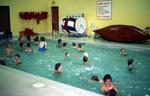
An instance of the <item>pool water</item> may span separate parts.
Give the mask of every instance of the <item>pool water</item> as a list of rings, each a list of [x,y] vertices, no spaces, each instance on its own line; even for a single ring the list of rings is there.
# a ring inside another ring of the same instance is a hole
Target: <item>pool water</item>
[[[112,78],[113,78],[113,82],[117,87],[118,91],[121,96],[150,96],[150,74],[149,70],[150,66],[150,49],[140,48],[129,47],[123,46],[122,47],[126,48],[127,56],[120,56],[120,46],[111,45],[105,44],[91,44],[87,43],[83,45],[83,49],[89,54],[89,64],[87,65],[82,62],[83,52],[77,52],[74,48],[73,50],[71,42],[64,41],[68,43],[68,48],[69,49],[65,50],[62,48],[56,48],[56,43],[57,41],[50,39],[52,40],[47,40],[48,46],[47,45],[47,50],[44,52],[39,52],[38,49],[38,45],[34,44],[31,45],[33,49],[33,53],[28,53],[23,51],[19,51],[17,46],[17,41],[13,41],[13,48],[15,52],[15,53],[19,53],[21,56],[21,63],[20,65],[16,65],[12,63],[14,56],[12,57],[4,57],[7,61],[6,67],[7,66],[23,71],[30,73],[47,78],[53,80],[74,86],[101,94],[101,89],[100,91],[101,85],[100,83],[89,81],[92,76],[92,75],[96,75],[100,78],[102,79],[105,74],[111,74]],[[62,64],[63,68],[63,72],[60,74],[55,74],[53,70],[48,70],[50,69],[54,69],[55,64],[60,62]],[[134,60],[134,68],[133,72],[128,72],[127,63],[128,58],[133,58]],[[3,51],[6,46],[7,45],[1,45],[0,51],[1,53],[1,57],[3,57],[2,50]],[[66,51],[70,53],[70,57],[66,59],[65,55]]]

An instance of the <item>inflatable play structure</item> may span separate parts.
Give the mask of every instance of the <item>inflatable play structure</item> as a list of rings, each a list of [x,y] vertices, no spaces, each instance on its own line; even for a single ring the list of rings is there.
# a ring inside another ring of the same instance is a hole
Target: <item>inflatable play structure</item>
[[[86,22],[84,18],[82,17],[65,17],[61,19],[60,24],[60,28],[62,32],[68,32],[69,34],[69,36],[80,36],[78,37],[83,36],[87,35],[86,34]]]
[[[20,31],[19,34],[19,35],[26,36],[32,36],[39,35],[37,33],[33,32],[33,29],[27,28],[26,27],[24,31]]]
[[[144,33],[143,30],[140,29],[134,26],[126,25],[112,25],[110,26],[109,26],[99,29],[94,30],[95,33],[99,35],[104,39],[111,41],[122,42],[134,42],[138,41],[147,40],[150,38],[150,35]]]

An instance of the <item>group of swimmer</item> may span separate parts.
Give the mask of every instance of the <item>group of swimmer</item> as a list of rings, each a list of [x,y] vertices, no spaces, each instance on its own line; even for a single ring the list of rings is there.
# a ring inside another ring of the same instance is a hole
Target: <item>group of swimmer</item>
[[[90,78],[92,79],[90,80],[95,81],[101,84],[102,84],[101,90],[104,95],[109,96],[116,96],[117,92],[118,92],[116,87],[112,83],[112,78],[110,74],[106,74],[103,79],[99,79],[97,75],[96,77],[95,75]],[[30,36],[26,36],[26,42],[23,37],[24,36],[19,36],[18,41],[19,50],[24,51],[30,53],[34,52],[33,51],[32,47],[31,46],[31,41]],[[83,44],[84,46],[84,43],[78,43],[78,44],[74,42],[72,44],[72,48],[73,48],[79,52],[84,52],[83,55],[82,60],[84,64],[89,64],[88,55],[87,51],[86,53],[85,51],[82,47]],[[39,45],[38,48],[38,50],[42,52],[47,50],[47,42],[45,41],[45,37],[38,38],[40,37],[38,36],[37,35],[34,39],[34,43]],[[5,51],[7,53],[5,53],[7,57],[11,57],[14,53],[12,46],[12,44],[10,43],[8,43],[6,48]],[[62,42],[62,41],[63,40],[59,39],[58,38],[56,47],[59,48],[64,48],[62,49],[66,50],[68,49],[67,44],[66,42]],[[60,63],[56,63],[54,69],[53,69],[55,73],[61,73],[62,71],[62,64]],[[134,60],[132,59],[128,59],[127,61],[128,67],[128,71],[131,72],[132,72],[134,68],[133,69],[133,64]],[[20,54],[16,53],[15,55],[15,59],[13,60],[14,64],[18,65],[19,64],[21,63],[20,56],[21,58]],[[123,56],[127,56],[127,54],[124,48],[121,48],[120,51],[120,55]],[[70,53],[68,52],[65,53],[66,58],[69,58],[70,57]],[[26,48],[23,48],[24,43],[26,43]],[[79,57],[75,55],[75,58],[77,58]]]
[[[117,92],[117,90],[115,86],[115,85],[112,84],[112,78],[110,74],[106,74],[103,79],[103,80],[98,78],[98,76],[95,76],[95,75],[90,78],[92,79],[90,80],[95,81],[101,84],[102,84],[101,90],[104,95],[109,96],[116,96]],[[84,46],[84,43],[82,43],[76,44],[74,41],[72,44],[72,48],[73,48],[79,52],[84,52],[83,55],[83,56],[82,60],[84,64],[89,64],[88,61],[88,53],[86,52],[85,51],[82,47],[83,44]],[[65,51],[67,48],[67,44],[65,41],[64,44],[60,38],[59,40],[58,38],[56,47],[59,48],[63,48]],[[56,65],[55,63],[55,70],[53,70],[57,73],[61,73],[62,71],[62,67],[61,63],[57,63]],[[70,53],[68,51],[67,53],[66,51],[65,55],[68,59],[70,57]],[[82,79],[81,77],[80,79]]]
[[[28,53],[32,53],[33,51],[32,47],[31,46],[31,37],[30,36],[26,36],[26,40],[25,37],[25,36],[20,35],[18,38],[18,48],[20,51],[24,51]],[[12,47],[12,42],[7,42],[6,49],[5,47],[4,53],[6,57],[12,57],[13,55],[14,54],[15,57],[13,61],[14,64],[19,65],[21,62],[21,58],[20,54],[16,53],[15,55],[14,52],[15,53]],[[42,51],[46,50],[46,47],[47,43],[45,41],[45,37],[40,36],[42,37],[39,39],[39,36],[36,36],[34,39],[34,43],[37,44],[39,44],[39,49],[37,50]],[[26,47],[23,46],[26,44]],[[4,61],[6,61],[5,59]]]

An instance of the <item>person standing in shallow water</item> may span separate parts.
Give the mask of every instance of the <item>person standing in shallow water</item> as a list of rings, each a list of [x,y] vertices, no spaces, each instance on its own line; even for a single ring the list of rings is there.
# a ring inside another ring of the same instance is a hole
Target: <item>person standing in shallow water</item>
[[[17,65],[21,63],[20,58],[20,54],[15,54],[15,58],[13,62]]]
[[[39,51],[43,52],[44,51],[46,50],[47,42],[45,41],[45,37],[41,37],[40,40],[39,47]]]
[[[104,83],[101,88],[102,93],[107,96],[109,93],[111,89],[112,91],[112,89],[116,91],[117,93],[117,91],[116,87],[112,84],[112,79],[111,75],[107,74],[106,74],[103,79]]]
[[[127,63],[128,61],[128,71],[131,72],[132,72],[134,68],[133,65],[134,60],[132,59],[128,59]]]
[[[120,51],[120,55],[122,56],[126,56],[128,54],[125,52],[125,48],[121,48]]]
[[[57,48],[61,48],[62,46],[62,40],[60,39],[57,40],[57,45],[56,46]]]
[[[61,63],[56,63],[55,66],[55,73],[61,73],[62,71],[62,67]]]
[[[104,85],[101,86],[101,90],[102,94],[104,94],[106,96],[116,96],[117,92],[117,91],[116,87],[112,84],[112,79],[111,75],[107,74],[106,74],[103,79],[103,80],[100,79],[96,76],[95,75],[91,77],[91,80],[93,80],[102,84]]]
[[[8,44],[6,49],[5,50],[7,58],[8,57],[12,56],[13,52],[14,52],[12,48],[11,49],[11,44]]]

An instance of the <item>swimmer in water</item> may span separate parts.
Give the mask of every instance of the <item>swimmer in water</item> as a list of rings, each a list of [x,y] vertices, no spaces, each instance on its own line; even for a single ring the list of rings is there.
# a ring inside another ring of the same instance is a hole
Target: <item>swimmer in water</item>
[[[128,71],[131,72],[132,72],[134,68],[133,65],[134,60],[132,59],[128,59]]]
[[[34,43],[37,44],[39,44],[39,36],[36,36],[34,39]]]
[[[41,37],[40,40],[39,47],[39,51],[41,51],[41,52],[45,51],[47,46],[47,42],[45,41],[45,37]]]
[[[121,48],[120,51],[120,55],[122,56],[126,56],[128,54],[125,52],[125,48]]]
[[[62,47],[62,40],[60,39],[58,39],[57,44],[58,45],[55,47],[60,48]]]
[[[20,64],[20,55],[19,54],[15,54],[15,58],[14,62],[16,65]]]
[[[76,49],[77,49],[77,47],[76,43],[73,42],[72,45],[73,48]]]
[[[101,88],[102,93],[107,96],[108,93],[109,95],[109,91],[112,89],[114,89],[117,93],[117,91],[116,87],[112,84],[112,79],[111,75],[107,74],[106,74],[103,79],[104,83]]]
[[[88,53],[86,51],[83,56],[83,63],[88,64],[89,64],[88,57]]]
[[[102,93],[106,96],[116,96],[117,92],[117,91],[116,87],[112,84],[112,79],[111,75],[107,74],[106,74],[103,79],[103,80],[100,79],[95,75],[91,77],[91,80],[93,80],[100,83],[101,84],[103,84],[101,88]],[[114,94],[116,95],[113,95]]]
[[[70,53],[68,52],[66,52],[65,55],[65,57],[69,58],[70,57]]]
[[[84,52],[83,47],[82,49],[82,44],[78,44],[77,51],[82,52]]]
[[[55,63],[55,73],[61,73],[62,71],[62,67],[61,63],[57,63],[56,65]]]
[[[8,57],[12,56],[13,52],[14,52],[12,48],[11,49],[11,44],[8,44],[6,49],[5,50],[7,58]]]
[[[63,44],[63,49],[69,49],[67,47],[67,43],[65,41]]]

